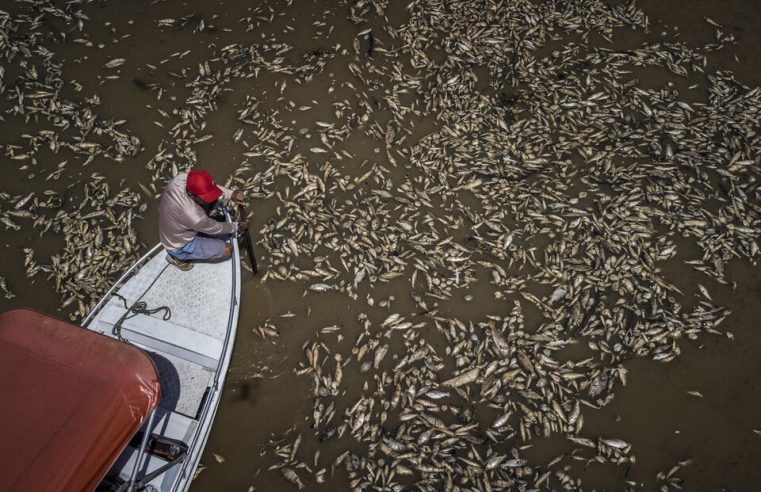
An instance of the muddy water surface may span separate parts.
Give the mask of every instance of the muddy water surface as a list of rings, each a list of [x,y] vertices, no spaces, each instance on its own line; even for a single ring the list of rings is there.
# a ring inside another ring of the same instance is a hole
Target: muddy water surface
[[[141,153],[120,163],[98,158],[86,166],[73,157],[60,183],[47,182],[7,157],[1,160],[6,177],[0,190],[16,195],[88,180],[94,171],[106,177],[112,188],[155,184],[156,190],[141,195],[148,208],[134,226],[143,250],[157,241],[157,197],[164,176],[145,167],[164,142],[171,140],[176,111],[191,94],[182,71],[195,72],[221,48],[234,43],[283,43],[293,46],[283,57],[294,62],[306,53],[347,49],[352,55],[336,56],[308,82],[296,83],[290,74],[263,69],[256,77],[226,82],[202,133],[214,137],[192,146],[195,155],[177,162],[196,162],[223,181],[244,164],[250,165],[249,175],[264,172],[269,164],[263,158],[246,158],[232,135],[241,127],[239,114],[254,97],[261,113],[271,114],[298,132],[293,145],[305,155],[320,142],[316,121],[331,121],[336,103],[353,98],[356,81],[347,67],[352,58],[355,35],[366,27],[349,22],[346,5],[233,2],[229,1],[206,5],[187,2],[101,2],[84,6],[88,19],[83,31],[68,31],[67,40],[49,46],[63,64],[63,79],[81,84],[81,91],[67,85],[66,96],[75,99],[97,94],[101,100],[97,110],[103,118],[122,119],[141,142]],[[702,335],[696,340],[680,339],[680,355],[667,364],[638,358],[626,361],[627,385],[617,387],[611,403],[599,410],[584,410],[585,434],[617,437],[632,444],[633,464],[573,461],[568,473],[582,479],[585,488],[620,490],[630,486],[653,491],[665,483],[656,476],[681,461],[692,460],[676,474],[685,490],[753,490],[761,479],[761,417],[760,408],[761,336],[756,326],[760,314],[761,272],[748,260],[735,260],[727,266],[728,285],[719,284],[680,261],[700,256],[689,240],[677,242],[681,257],[661,265],[665,276],[685,293],[685,306],[698,294],[698,282],[710,290],[714,303],[733,312],[721,325],[722,335]],[[377,312],[415,312],[405,278],[357,288],[357,301],[337,292],[305,292],[304,284],[261,278],[271,264],[265,245],[257,244],[260,275],[245,273],[238,337],[222,403],[203,460],[204,467],[190,490],[289,490],[292,486],[268,468],[281,462],[271,451],[290,430],[309,431],[313,407],[311,378],[293,374],[304,358],[304,346],[319,328],[336,325],[344,330],[319,337],[335,351],[351,350],[359,313],[367,310],[366,297],[389,303]],[[707,15],[733,33],[738,42],[708,55],[707,73],[729,69],[745,85],[761,85],[761,36],[756,28],[761,9],[755,1],[646,2],[638,2],[651,21],[646,40],[677,39],[698,47],[714,40],[715,28],[703,19]],[[17,297],[0,300],[1,309],[28,306],[65,317],[71,312],[44,276],[25,277],[23,248],[31,246],[42,259],[61,250],[63,241],[50,233],[42,237],[26,223],[20,231],[0,231],[0,271]],[[484,313],[507,316],[513,306],[498,304],[486,277],[438,304],[440,315],[479,320]],[[632,67],[632,75],[643,88],[661,88],[671,81],[685,101],[705,101],[705,77],[676,79],[664,69]],[[283,216],[271,192],[296,194],[289,179],[281,176],[267,191],[250,186],[252,231],[264,230],[271,218]],[[380,143],[357,131],[335,147],[353,155],[334,165],[353,178],[366,172],[365,162],[378,160]],[[322,442],[306,433],[298,454],[308,463],[318,450],[323,457],[318,469],[347,449],[347,440]],[[524,457],[539,466],[570,450],[564,438],[532,439]],[[23,143],[23,133],[36,131],[40,123],[7,116],[0,135],[3,145]],[[639,46],[644,34],[618,30],[611,44],[593,33],[588,40],[591,45],[623,50]],[[338,465],[326,485],[305,478],[308,490],[349,490],[347,471]],[[440,128],[440,120],[412,115],[415,121],[407,140],[411,145]],[[404,4],[391,4],[385,10],[389,25],[399,27],[407,20]],[[344,373],[343,393],[361,393],[362,376]],[[556,354],[575,361],[588,356],[583,343]],[[158,20],[194,16],[181,28],[158,28]],[[254,331],[268,319],[281,336],[263,338]],[[487,70],[476,71],[485,94],[493,91]],[[540,315],[525,305],[526,326],[539,326]],[[40,166],[53,166],[66,157],[39,154]],[[119,56],[128,61],[114,71],[101,66]],[[538,48],[548,55],[572,37]],[[431,336],[430,343],[443,353],[447,341]],[[389,175],[400,183],[406,171],[396,167]],[[373,17],[367,27],[382,30],[382,17]],[[465,242],[469,232],[464,225],[453,240]],[[361,454],[367,451],[355,442],[347,450]],[[437,204],[439,217],[446,218],[446,204]],[[242,141],[255,145],[247,127]],[[13,63],[8,66],[5,80],[13,80]],[[386,127],[382,111],[372,115]],[[573,190],[584,190],[583,182],[572,182]],[[73,40],[79,38],[93,42],[92,48]],[[163,89],[161,95],[147,87],[152,83]],[[362,37],[361,51],[366,52],[368,40]],[[368,179],[366,187],[380,186]],[[225,457],[220,464],[213,454]]]

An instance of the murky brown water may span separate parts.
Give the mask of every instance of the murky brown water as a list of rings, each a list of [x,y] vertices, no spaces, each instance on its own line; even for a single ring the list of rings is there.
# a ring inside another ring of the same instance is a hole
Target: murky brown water
[[[630,442],[637,462],[629,466],[576,462],[572,471],[590,489],[624,489],[629,481],[651,491],[661,486],[655,475],[688,458],[694,462],[678,472],[685,490],[754,490],[761,481],[761,436],[753,431],[761,428],[761,387],[757,376],[761,371],[761,337],[755,324],[761,313],[761,270],[740,259],[728,265],[727,279],[738,284],[734,291],[675,261],[665,263],[666,276],[689,296],[696,292],[698,281],[709,289],[716,305],[729,307],[733,314],[720,326],[735,338],[712,336],[680,341],[681,355],[665,365],[645,358],[627,361],[628,385],[619,388],[612,403],[600,410],[584,410],[586,434],[615,436]],[[68,32],[68,42],[49,46],[64,63],[64,78],[82,84],[81,93],[67,92],[67,97],[100,96],[99,115],[123,120],[144,147],[138,156],[120,163],[98,158],[83,169],[72,159],[63,178],[56,185],[33,177],[15,161],[0,157],[5,175],[0,190],[17,195],[84,179],[94,172],[105,175],[113,188],[152,182],[145,165],[169,134],[173,120],[159,115],[157,108],[171,114],[189,94],[184,81],[171,75],[186,67],[193,71],[217,49],[233,43],[250,44],[269,36],[294,46],[287,59],[340,44],[350,50],[358,28],[347,21],[347,7],[319,3],[287,5],[283,1],[253,5],[229,1],[206,5],[187,2],[104,2],[89,4],[84,9],[89,18],[83,32]],[[303,359],[303,346],[319,327],[339,325],[350,333],[369,293],[378,301],[394,296],[391,312],[415,309],[402,282],[393,281],[359,289],[357,305],[339,293],[303,293],[303,284],[261,280],[270,262],[258,244],[260,276],[244,275],[242,308],[234,356],[221,407],[203,460],[206,467],[193,484],[194,491],[289,490],[291,486],[268,468],[278,462],[266,446],[293,428],[308,429],[312,413],[311,380],[293,375],[293,370]],[[263,72],[255,79],[232,80],[206,120],[206,131],[215,137],[193,146],[199,163],[223,181],[247,160],[258,173],[267,167],[258,159],[244,159],[232,136],[240,126],[237,113],[245,107],[247,95],[256,98],[262,111],[278,110],[278,118],[296,128],[313,128],[316,121],[330,120],[334,103],[350,97],[353,91],[340,83],[351,79],[344,57],[336,57],[309,83],[296,85],[287,74]],[[639,1],[650,18],[650,40],[677,26],[682,41],[697,45],[712,41],[716,30],[702,19],[706,15],[731,30],[739,42],[709,56],[708,71],[730,70],[746,85],[761,85],[761,32],[757,28],[761,5],[753,0],[678,2]],[[19,232],[0,230],[0,270],[17,296],[11,300],[0,297],[0,309],[26,306],[65,316],[69,311],[60,309],[60,298],[40,275],[30,281],[24,275],[22,247],[30,246],[43,258],[61,249],[63,243],[26,227]],[[705,80],[679,80],[658,69],[637,70],[641,87],[660,87],[672,79],[685,101],[703,101]],[[462,319],[479,318],[492,295],[485,283],[475,283],[469,292],[475,299],[468,303],[460,297],[442,304],[441,313],[454,312]],[[357,177],[365,170],[348,168],[374,156],[377,143],[358,133],[340,146],[355,156],[342,171]],[[148,210],[135,224],[139,240],[146,246],[155,243],[157,199],[147,196]],[[543,463],[565,451],[565,441],[555,438],[537,441],[525,454],[532,462]],[[194,22],[181,29],[158,29],[156,21],[196,13],[215,29],[194,33]],[[260,231],[277,212],[275,199],[253,199],[252,231]],[[0,143],[22,143],[22,133],[34,131],[35,124],[7,116]],[[323,444],[305,437],[299,455],[335,457],[342,449],[336,440]],[[334,478],[322,486],[307,480],[308,490],[347,490],[346,472],[337,466]],[[617,31],[613,46],[621,50],[641,44],[642,35]],[[419,118],[407,142],[416,141],[437,128],[438,122]],[[106,80],[103,64],[116,57],[126,58],[118,80]],[[281,333],[280,337],[263,339],[252,330],[269,318]],[[386,8],[389,25],[399,25],[407,19],[403,4]],[[304,151],[321,142],[313,129],[308,136],[300,136],[294,144]],[[341,342],[331,335],[321,338],[332,346],[349,347],[355,338],[349,335]],[[347,374],[344,385],[347,393],[357,389],[360,379]],[[155,82],[166,90],[162,97],[142,87]],[[489,314],[507,314],[511,307],[500,308],[488,305]],[[4,80],[11,81],[18,70],[9,63]],[[85,47],[71,39],[89,38],[97,47]],[[602,39],[590,37],[590,43],[609,47]],[[65,158],[47,154],[52,166]],[[225,457],[225,463],[215,462],[212,452]],[[290,185],[285,179],[276,186],[283,191]],[[689,242],[679,243],[680,251],[689,251]],[[703,399],[686,392],[699,390]],[[548,54],[558,47],[539,48]]]

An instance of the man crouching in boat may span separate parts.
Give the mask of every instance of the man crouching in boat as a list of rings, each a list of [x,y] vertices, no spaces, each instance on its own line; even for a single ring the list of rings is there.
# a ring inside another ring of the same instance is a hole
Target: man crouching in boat
[[[204,171],[192,170],[177,174],[167,185],[161,199],[159,207],[159,234],[161,242],[168,252],[167,261],[184,271],[191,270],[194,261],[224,261],[231,257],[233,249],[232,245],[219,237],[234,234],[240,229],[245,229],[248,225],[247,220],[235,223],[219,222],[209,217],[208,213],[212,210],[219,199],[243,204],[244,198],[243,193],[216,185],[211,175]]]

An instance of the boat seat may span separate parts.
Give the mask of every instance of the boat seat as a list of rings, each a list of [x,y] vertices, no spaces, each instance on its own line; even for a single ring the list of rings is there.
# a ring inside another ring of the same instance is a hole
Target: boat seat
[[[168,438],[182,441],[186,443],[190,442],[195,432],[199,422],[191,418],[180,413],[169,410],[162,407],[157,407],[156,412],[157,412],[153,428],[152,433]]]
[[[216,369],[220,357],[223,349],[223,341],[184,327],[150,316],[140,314],[124,321],[121,331],[122,337],[136,343],[200,365],[210,369]],[[112,328],[123,315],[126,310],[118,306],[110,305],[104,309],[98,320]]]

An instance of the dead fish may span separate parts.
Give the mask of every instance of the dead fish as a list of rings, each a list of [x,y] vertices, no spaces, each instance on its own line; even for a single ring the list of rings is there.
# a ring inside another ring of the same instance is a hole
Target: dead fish
[[[455,388],[467,384],[471,383],[476,380],[479,374],[480,368],[475,368],[470,370],[469,370],[442,383],[443,386],[449,386]]]
[[[4,276],[0,275],[0,290],[2,290],[6,299],[11,299],[15,297],[15,295],[10,289],[7,284],[7,280]]]
[[[401,319],[401,315],[398,313],[394,313],[390,315],[381,323],[381,326],[387,326],[394,323],[399,320]]]
[[[293,469],[288,467],[281,468],[281,473],[284,478],[291,483],[297,486],[299,490],[304,489],[305,486],[297,474]]]
[[[702,284],[698,284],[698,288],[700,292],[704,297],[710,301],[712,301],[712,299],[708,291],[707,290]]]
[[[109,69],[114,68],[115,68],[124,64],[127,60],[124,58],[116,58],[107,62],[104,66],[104,67]]]
[[[18,200],[14,206],[15,209],[19,209],[23,207],[27,203],[35,196],[35,192],[31,192]]]
[[[605,445],[612,448],[623,450],[629,449],[632,445],[620,439],[612,438],[601,438],[600,441]]]
[[[450,394],[449,392],[434,390],[428,390],[430,391],[426,391],[425,395],[430,398],[435,399],[439,399],[444,398],[449,396]]]
[[[324,292],[332,289],[333,288],[329,285],[322,283],[318,283],[310,285],[309,289],[313,291],[320,292]]]

